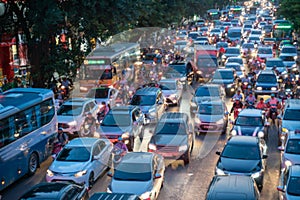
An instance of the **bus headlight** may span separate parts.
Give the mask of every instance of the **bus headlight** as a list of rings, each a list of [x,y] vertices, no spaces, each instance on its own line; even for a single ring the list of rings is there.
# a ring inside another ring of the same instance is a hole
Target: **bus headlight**
[[[288,167],[292,165],[292,162],[289,160],[287,160],[284,162],[286,167]]]
[[[225,172],[221,169],[217,167],[216,168],[216,175],[225,175]]]
[[[80,91],[82,91],[87,92],[88,90],[88,88],[86,87],[80,87]]]
[[[254,179],[259,178],[261,175],[261,171],[257,172],[256,172],[252,174],[251,173],[251,177]]]

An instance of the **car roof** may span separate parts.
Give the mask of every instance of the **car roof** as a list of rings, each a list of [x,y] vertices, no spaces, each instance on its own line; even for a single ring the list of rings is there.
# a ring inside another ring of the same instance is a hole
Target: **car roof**
[[[221,195],[225,198],[236,200],[246,196],[254,195],[254,186],[253,188],[254,183],[253,179],[249,176],[229,175],[215,175],[212,180],[210,187],[207,193],[207,200],[212,200]],[[239,193],[242,196],[238,196]]]
[[[71,140],[70,141],[66,146],[71,146],[69,147],[74,146],[72,147],[77,146],[91,147],[98,141],[103,139],[96,138],[86,137],[85,137],[81,137],[79,138],[75,138]]]
[[[267,58],[266,61],[282,61],[282,59],[278,58]]]
[[[231,68],[220,68],[218,69],[217,69],[215,73],[218,72],[234,72],[235,70]]]
[[[259,75],[263,74],[267,74],[274,75],[276,76],[273,70],[263,70],[259,72]]]
[[[152,163],[152,159],[154,155],[153,153],[147,152],[129,152],[123,157],[121,162],[126,163],[150,163],[148,164]]]
[[[288,136],[288,140],[291,139],[300,139],[300,130],[296,130],[294,131],[289,131]]]
[[[300,165],[294,165],[290,166],[290,176],[293,176],[300,177]]]
[[[90,98],[73,98],[69,99],[62,104],[67,105],[83,105],[88,102],[90,101],[94,101],[94,99]]]
[[[258,143],[258,139],[257,137],[249,136],[241,136],[237,135],[239,136],[234,136],[228,139],[227,144],[244,145],[252,146],[256,146]]]
[[[177,81],[177,79],[162,79],[158,82],[161,83],[176,83]]]
[[[199,105],[219,105],[223,106],[224,104],[222,100],[220,99],[210,99],[212,100],[207,100],[201,101],[201,104]]]
[[[153,87],[147,87],[139,89],[138,89],[135,94],[136,95],[156,95],[160,90],[159,88]]]
[[[239,114],[239,116],[243,116],[254,117],[261,117],[262,115],[262,110],[256,109],[243,109]]]

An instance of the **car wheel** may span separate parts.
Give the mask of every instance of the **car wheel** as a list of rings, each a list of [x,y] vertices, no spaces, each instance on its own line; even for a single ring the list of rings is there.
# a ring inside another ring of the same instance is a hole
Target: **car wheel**
[[[88,188],[92,188],[94,183],[94,174],[92,171],[89,176],[88,184]]]
[[[184,160],[184,165],[185,165],[189,164],[190,160],[190,157],[191,155],[189,151],[187,151],[184,156],[183,162]]]
[[[35,174],[36,170],[37,172],[38,164],[38,157],[36,153],[32,153],[30,156],[28,163],[28,175],[30,176],[34,174]]]

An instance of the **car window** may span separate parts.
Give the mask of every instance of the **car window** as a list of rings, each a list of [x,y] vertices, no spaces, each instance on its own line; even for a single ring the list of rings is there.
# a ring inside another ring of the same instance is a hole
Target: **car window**
[[[149,181],[152,177],[152,172],[150,163],[131,163],[121,162],[117,167],[115,170],[113,179],[118,180],[137,181]]]
[[[98,143],[94,146],[93,151],[93,156],[95,156],[99,155],[101,151],[99,143]]]
[[[236,118],[236,123],[234,124],[241,126],[262,126],[263,124],[262,118],[260,117],[254,117],[242,116],[238,116],[237,120]]]
[[[65,192],[63,198],[61,199],[66,200],[68,200],[75,199],[76,195],[77,197],[80,192],[79,190],[75,190],[77,189],[73,187],[74,188],[72,188]]]
[[[195,95],[196,97],[203,96],[220,96],[220,94],[218,88],[213,88],[203,87],[199,87],[196,91]]]
[[[289,139],[287,142],[285,150],[285,153],[292,154],[300,154],[300,139]]]
[[[292,109],[287,109],[284,114],[284,115],[283,119],[285,120],[300,121],[300,110]]]
[[[109,112],[104,118],[101,124],[101,126],[114,126],[118,127],[126,126],[130,126],[131,123],[131,119],[129,115],[127,114],[114,114]]]
[[[154,105],[156,103],[156,99],[157,100],[155,95],[134,95],[131,102],[131,105],[136,105],[145,106]]]
[[[232,71],[228,71],[224,72],[226,71],[220,72],[216,71],[216,72],[213,77],[213,79],[233,79],[234,77],[234,75]]]
[[[85,104],[84,109],[84,113],[86,113],[90,111],[91,110],[89,104]]]
[[[260,158],[260,151],[258,147],[259,146],[236,145],[238,144],[227,144],[224,148],[223,152],[222,152],[221,156],[225,158],[237,159],[254,160],[259,160]]]
[[[59,153],[57,158],[56,159],[57,161],[74,162],[85,162],[89,160],[90,158],[90,148],[86,147],[64,147],[60,153]]]
[[[63,105],[58,109],[57,114],[57,115],[70,116],[77,116],[81,114],[82,110],[82,106],[76,105]]]
[[[277,79],[275,75],[262,74],[264,75],[259,75],[257,81],[257,82],[268,83],[277,83]]]
[[[162,134],[177,135],[183,135],[187,134],[186,131],[186,127],[184,123],[167,123],[161,122],[157,124],[156,130],[156,134]]]
[[[300,177],[296,176],[291,176],[288,183],[287,188],[287,192],[289,195],[296,196],[300,196],[300,192],[299,188],[300,184]]]

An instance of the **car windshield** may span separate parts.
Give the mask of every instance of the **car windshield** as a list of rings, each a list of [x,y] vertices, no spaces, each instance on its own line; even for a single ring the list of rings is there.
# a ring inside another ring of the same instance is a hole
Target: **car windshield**
[[[217,61],[217,59],[215,58],[202,58],[200,55],[198,58],[197,64],[198,62],[198,66],[205,67],[209,67],[207,68],[212,67],[216,67],[218,66]]]
[[[253,28],[252,27],[252,25],[248,24],[244,26],[244,28],[249,29]]]
[[[259,54],[273,54],[272,49],[268,48],[259,48],[258,51]]]
[[[196,97],[209,96],[220,96],[219,92],[217,88],[201,87],[199,87],[196,91],[195,95]]]
[[[89,98],[108,98],[109,90],[108,88],[103,88],[99,89],[94,89],[90,90],[86,97]]]
[[[242,47],[244,49],[249,49],[247,48],[252,49],[254,48],[254,44],[252,43],[245,43],[247,44],[243,44]]]
[[[239,58],[235,58],[231,57],[232,58],[228,58],[228,62],[230,63],[234,63],[232,62],[237,63],[238,63],[242,65],[243,64],[243,60]]]
[[[130,126],[131,122],[130,117],[128,114],[116,114],[108,113],[104,118],[102,124],[101,122],[101,126],[118,126],[122,127],[123,126]]]
[[[225,158],[237,159],[250,160],[258,160],[260,157],[259,148],[256,146],[239,145],[235,144],[227,144],[224,148],[224,149],[221,156]]]
[[[286,111],[285,111],[283,119],[285,120],[300,121],[300,110],[292,109],[286,109]]]
[[[285,152],[291,154],[300,154],[300,139],[289,139],[287,142]]]
[[[287,188],[287,192],[289,195],[296,196],[300,196],[300,177],[292,176],[291,176],[288,183]]]
[[[284,67],[284,65],[283,61],[279,60],[281,61],[267,61],[266,64],[267,67],[272,68],[276,66],[277,67]]]
[[[256,35],[261,35],[261,31],[254,30],[256,31],[251,31],[251,34]]]
[[[238,118],[236,120],[235,124],[241,126],[262,126],[263,124],[262,125],[262,121],[261,117],[254,117],[242,116],[238,116]]]
[[[228,32],[228,37],[240,37],[241,36],[241,32]]]
[[[60,153],[59,152],[57,159],[56,157],[56,161],[74,162],[85,162],[89,160],[90,158],[90,148],[88,147],[64,147]]]
[[[295,48],[282,48],[281,54],[282,53],[295,53],[296,54],[297,53],[297,49]]]
[[[173,70],[175,74],[176,72],[180,74],[185,74],[186,72],[186,66],[184,65],[169,65],[169,68],[170,66]]]
[[[176,135],[183,135],[187,134],[186,132],[186,128],[184,123],[173,123],[169,122],[165,123],[166,122],[160,122],[159,124],[158,122],[156,129],[156,133],[157,135],[161,134]]]
[[[259,41],[261,39],[258,37],[249,37],[249,40],[252,41]]]
[[[295,62],[294,56],[282,56],[278,57],[283,60],[281,61],[291,61]]]
[[[139,181],[147,181],[151,180],[152,176],[151,169],[151,165],[147,163],[131,163],[121,162],[117,167],[115,170],[113,178],[116,180]]]
[[[205,104],[204,104],[199,104],[199,114],[203,114],[216,115],[222,115],[224,113],[224,109],[222,105]]]
[[[154,95],[134,95],[131,102],[131,105],[148,106],[154,105],[156,100],[156,96]]]
[[[82,112],[83,107],[80,105],[63,105],[58,109],[57,114],[57,115],[68,116],[77,116],[81,114]]]
[[[216,72],[213,77],[213,79],[233,79],[234,77],[233,72],[231,71],[226,72],[228,71],[222,71],[224,72]]]
[[[238,64],[228,64],[230,63],[226,64],[225,68],[230,69],[231,68],[237,71],[242,71],[241,68],[242,67]]]
[[[169,83],[165,82],[160,84],[160,88],[163,90],[176,90],[176,83],[172,82]]]
[[[232,48],[228,48],[227,50],[226,48],[226,53],[229,54],[240,54],[240,50],[238,49]]]
[[[216,46],[218,48],[222,47],[227,48],[228,47],[228,43],[217,43]]]
[[[257,82],[264,83],[277,83],[277,79],[275,75],[270,75],[264,74],[266,75],[260,75],[257,80]]]

